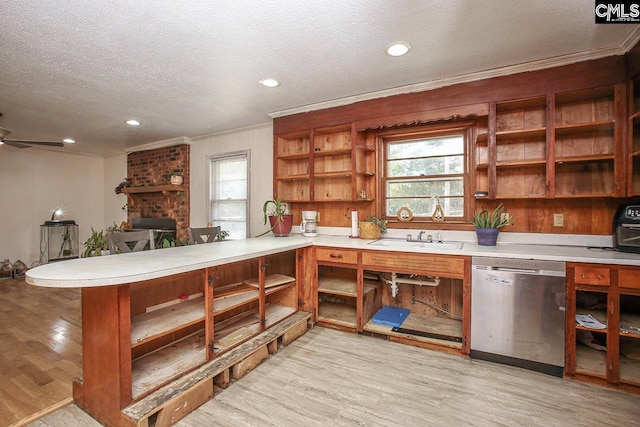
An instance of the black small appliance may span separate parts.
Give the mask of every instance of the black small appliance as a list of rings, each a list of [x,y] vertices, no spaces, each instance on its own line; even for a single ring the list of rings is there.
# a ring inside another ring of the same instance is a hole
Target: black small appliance
[[[640,203],[633,205],[621,205],[617,210],[614,216],[613,223],[613,246],[616,251],[640,253]]]

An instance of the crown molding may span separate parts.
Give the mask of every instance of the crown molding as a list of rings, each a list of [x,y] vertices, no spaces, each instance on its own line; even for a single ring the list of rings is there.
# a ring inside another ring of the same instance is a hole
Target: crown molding
[[[170,146],[186,144],[189,145],[191,144],[191,138],[182,136],[184,137],[179,137],[140,145],[132,147],[126,148],[126,153],[142,151],[166,147]]]
[[[457,84],[465,83],[526,72],[536,71],[551,68],[613,56],[623,55],[640,41],[640,25],[636,25],[633,29],[618,47],[596,49],[529,62],[467,74],[408,85],[341,98],[273,112],[268,114],[272,119],[296,114],[342,106],[373,99],[411,93],[427,91]]]

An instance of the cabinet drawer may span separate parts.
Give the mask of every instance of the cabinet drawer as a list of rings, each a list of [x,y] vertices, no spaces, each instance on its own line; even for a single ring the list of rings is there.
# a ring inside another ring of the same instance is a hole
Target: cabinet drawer
[[[576,284],[583,284],[603,286],[610,286],[610,270],[605,267],[597,267],[585,266],[583,267],[575,267],[575,275],[574,279]]]
[[[316,255],[317,261],[325,261],[337,263],[357,264],[357,252],[348,250],[335,248],[336,249],[326,248],[316,248]]]
[[[618,287],[623,288],[640,289],[640,269],[619,269],[619,276]]]

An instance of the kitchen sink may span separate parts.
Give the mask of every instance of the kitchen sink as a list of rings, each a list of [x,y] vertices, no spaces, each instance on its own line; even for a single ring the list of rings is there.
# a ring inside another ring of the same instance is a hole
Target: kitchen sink
[[[446,249],[462,249],[463,245],[463,242],[455,241],[448,241],[438,242],[436,241],[430,242],[422,240],[413,240],[409,241],[402,239],[385,238],[383,239],[379,239],[369,243],[370,245],[377,246],[397,247],[416,248]]]

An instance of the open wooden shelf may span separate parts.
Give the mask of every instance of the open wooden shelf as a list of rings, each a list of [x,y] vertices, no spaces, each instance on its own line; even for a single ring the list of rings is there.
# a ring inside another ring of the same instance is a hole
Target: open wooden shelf
[[[155,389],[165,383],[183,375],[206,361],[206,355],[204,339],[204,330],[194,334],[132,361],[132,382],[133,398],[136,399]]]
[[[534,128],[530,129],[512,130],[496,132],[496,141],[499,143],[512,142],[518,139],[524,139],[542,137],[546,137],[546,128]]]
[[[461,342],[443,340],[435,338],[420,336],[419,333],[427,333],[436,334],[462,340],[462,321],[448,318],[425,315],[414,313],[410,313],[400,326],[401,329],[416,331],[416,334],[411,334],[392,331],[393,327],[386,325],[375,323],[370,319],[363,328],[364,331],[385,335],[398,337],[409,338],[419,341],[436,343],[454,348],[462,348]]]
[[[214,332],[214,352],[220,352],[225,351],[254,336],[260,332],[259,314],[258,309],[252,309],[239,314],[216,324]],[[266,312],[265,317],[265,328],[269,328],[296,312],[294,308],[273,304],[267,304],[265,308]]]
[[[560,125],[556,125],[555,130],[557,136],[576,135],[574,134],[593,132],[613,132],[614,124],[614,120],[604,120],[606,121],[601,121],[582,123]]]
[[[297,153],[282,155],[277,156],[277,159],[285,161],[290,160],[294,160],[305,159],[309,157],[309,152],[303,152],[301,153]]]
[[[179,303],[153,311],[134,316],[131,321],[131,338],[132,348],[158,337],[185,327],[204,321],[205,317],[204,302],[204,297],[200,297],[194,299]]]
[[[326,172],[316,173],[314,174],[314,178],[319,179],[342,178],[348,178],[352,176],[352,172],[350,171],[334,171],[332,172]]]
[[[602,378],[606,378],[606,352],[594,349],[579,343],[576,346],[576,373],[581,374],[586,374]]]
[[[259,296],[259,292],[256,288],[245,283],[237,283],[218,289],[214,289],[213,313],[216,315],[229,311],[253,300],[257,300]]]
[[[333,149],[321,150],[317,150],[313,151],[314,157],[333,156],[344,156],[351,155],[351,148],[346,148],[344,149]]]
[[[608,161],[613,161],[615,157],[613,154],[604,154],[602,155],[592,155],[582,156],[560,157],[556,157],[555,161],[557,164],[568,163],[586,163]]]
[[[310,176],[309,174],[297,174],[295,175],[287,175],[279,176],[277,179],[281,181],[290,180],[290,181],[299,180],[309,180]]]
[[[172,192],[185,191],[185,185],[176,185],[168,184],[166,185],[145,186],[139,187],[126,187],[121,189],[121,193],[126,194],[134,194],[145,193],[162,192],[160,193]]]
[[[357,328],[356,315],[356,307],[337,303],[323,302],[318,304],[318,322],[326,322],[332,324],[344,326],[351,328]]]

